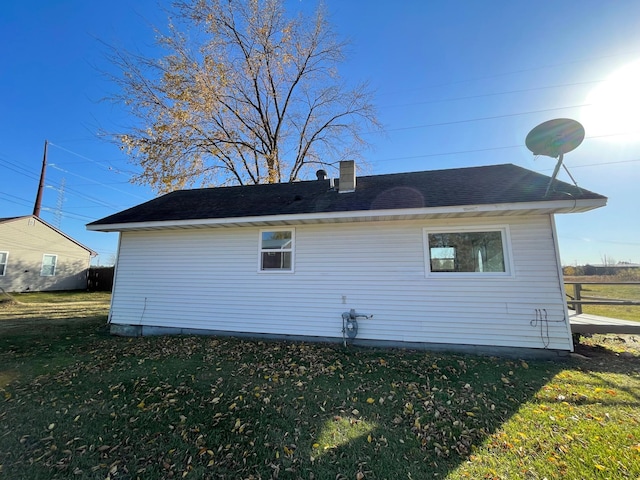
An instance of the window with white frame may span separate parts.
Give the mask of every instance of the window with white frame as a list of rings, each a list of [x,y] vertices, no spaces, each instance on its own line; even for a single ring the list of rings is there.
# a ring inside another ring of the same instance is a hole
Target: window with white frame
[[[56,270],[57,259],[57,255],[49,254],[44,254],[43,257],[41,272],[41,276],[55,276]]]
[[[437,230],[425,229],[425,243],[427,272],[437,274],[472,274],[507,275],[511,274],[507,231],[507,227],[491,228],[483,228],[474,229],[457,229]]]
[[[282,229],[280,230],[262,230],[260,233],[260,271],[273,271],[293,272],[294,245],[295,233],[293,229]]]
[[[4,276],[6,272],[6,269],[8,261],[8,252],[4,252],[0,251],[0,276]]]

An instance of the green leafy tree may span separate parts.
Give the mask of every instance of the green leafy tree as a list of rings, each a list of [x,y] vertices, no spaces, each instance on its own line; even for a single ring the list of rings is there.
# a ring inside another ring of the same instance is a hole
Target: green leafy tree
[[[367,144],[361,135],[365,130],[379,127],[371,100],[372,94],[365,82],[350,88],[340,78],[337,67],[342,61],[345,43],[337,39],[320,6],[311,17],[287,18],[282,0],[195,0],[176,3],[166,33],[156,32],[158,44],[165,54],[157,58],[111,48],[108,56],[122,74],[113,77],[120,89],[112,99],[125,104],[135,119],[134,125],[113,136],[142,171],[132,179],[136,183],[149,185],[159,193],[189,186],[271,183],[296,180],[309,174],[311,168],[357,157]]]

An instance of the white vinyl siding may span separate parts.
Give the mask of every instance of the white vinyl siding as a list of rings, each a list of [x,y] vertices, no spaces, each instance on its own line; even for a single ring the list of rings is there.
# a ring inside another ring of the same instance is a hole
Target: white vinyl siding
[[[240,332],[341,338],[341,313],[352,308],[374,317],[359,322],[358,339],[537,348],[572,349],[566,317],[566,307],[559,278],[551,216],[538,216],[509,217],[509,229],[511,266],[509,276],[444,276],[426,275],[424,229],[448,230],[469,227],[504,228],[504,218],[369,222],[298,225],[295,231],[295,273],[288,275],[265,275],[256,273],[256,255],[261,230],[256,227],[239,227],[181,230],[127,232],[121,233],[121,245],[112,301],[111,322],[118,324],[143,325]],[[536,311],[546,312],[546,324],[535,324]],[[160,255],[167,260],[161,264],[155,261]]]

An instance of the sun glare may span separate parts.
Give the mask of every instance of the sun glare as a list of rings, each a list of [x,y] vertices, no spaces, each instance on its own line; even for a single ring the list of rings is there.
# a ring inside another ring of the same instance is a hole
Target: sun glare
[[[590,92],[586,101],[587,106],[584,107],[581,120],[589,137],[600,137],[611,141],[630,140],[640,140],[640,60],[626,65],[615,72]]]

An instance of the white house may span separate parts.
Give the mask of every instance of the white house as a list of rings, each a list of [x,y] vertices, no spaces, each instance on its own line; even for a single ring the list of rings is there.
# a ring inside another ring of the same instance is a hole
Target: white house
[[[0,218],[0,287],[8,292],[20,292],[87,289],[87,276],[91,257],[97,254],[93,251],[36,216],[29,215],[9,218]]]
[[[260,336],[314,340],[343,341],[343,313],[353,310],[370,318],[359,318],[355,343],[451,349],[500,354],[566,353],[573,350],[553,214],[583,212],[606,205],[606,197],[556,180],[545,197],[550,178],[510,164],[482,167],[356,177],[354,162],[342,162],[339,180],[327,179],[321,170],[316,181],[176,191],[87,225],[90,230],[121,233],[110,315],[111,331],[116,334],[203,333]]]

